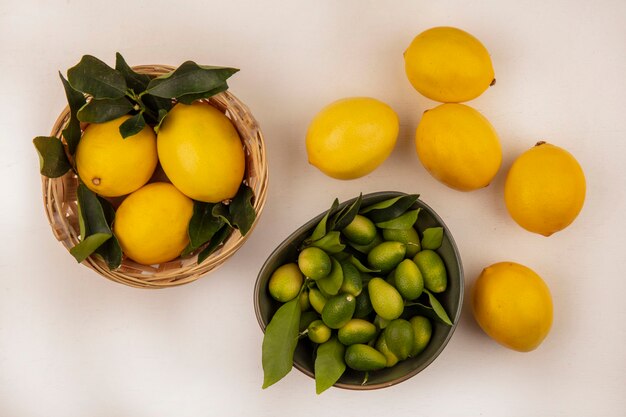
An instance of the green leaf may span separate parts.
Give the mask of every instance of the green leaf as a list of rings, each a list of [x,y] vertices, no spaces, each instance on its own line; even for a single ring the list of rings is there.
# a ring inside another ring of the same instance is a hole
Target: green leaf
[[[244,237],[249,232],[253,225],[256,218],[256,213],[252,204],[252,200],[254,197],[254,191],[248,186],[243,183],[228,207],[232,225],[238,229]]]
[[[308,310],[301,313],[301,317],[299,323],[299,334],[302,334],[308,328],[309,324],[316,320],[320,318],[318,313],[316,311],[312,310]]]
[[[432,310],[432,307],[426,305],[421,302],[413,301],[405,301],[404,307],[406,308],[409,307],[416,307],[420,309],[423,309]]]
[[[430,291],[426,289],[422,290],[428,295],[429,301],[434,311],[437,315],[439,319],[445,323],[451,326],[452,323],[448,315],[442,305]]]
[[[262,347],[262,362],[264,373],[264,380],[262,388],[266,388],[272,385],[289,373],[293,366],[293,358],[298,339],[298,333],[301,311],[299,301],[299,296],[282,305],[274,315],[265,330]]]
[[[70,249],[70,253],[79,263],[82,262],[99,248],[104,243],[112,237],[112,234],[102,233],[95,233],[88,236],[76,245]]]
[[[105,262],[110,270],[115,270],[121,265],[122,261],[122,252],[121,247],[118,240],[115,235],[111,235],[109,239],[105,241],[96,249],[95,253],[102,257]]]
[[[144,117],[149,124],[153,125],[157,125],[161,119],[159,117],[159,111],[163,110],[167,113],[172,107],[172,103],[171,99],[166,99],[150,95],[144,93],[152,79],[149,75],[135,72],[125,61],[121,54],[116,53],[116,70],[120,72],[124,77],[128,86],[132,91],[138,103],[143,105]]]
[[[358,213],[362,202],[362,192],[357,199],[350,205],[343,208],[333,219],[331,223],[330,230],[342,230],[350,224]]]
[[[102,199],[98,197],[95,193],[87,188],[83,183],[79,183],[77,190],[77,199],[79,211],[84,223],[84,236],[88,236],[95,233],[107,233],[111,234],[111,230],[109,226],[109,220],[112,224],[114,214],[111,213],[112,206],[105,209],[102,204]]]
[[[334,254],[333,253],[333,257],[339,261],[344,261],[350,258],[351,254],[347,252],[342,252]]]
[[[141,101],[146,107],[145,111],[147,119],[149,119],[150,124],[160,126],[161,123],[165,115],[170,111],[173,106],[172,100],[153,96],[148,94],[141,95]]]
[[[99,201],[102,208],[103,214],[109,228],[111,228],[112,225],[114,221],[116,212],[113,206],[109,201],[102,197],[98,196],[97,196]]]
[[[158,112],[157,123],[154,128],[155,133],[158,133],[160,128],[168,113],[168,110],[163,109],[159,109]]]
[[[134,135],[138,133],[146,126],[146,122],[144,118],[142,113],[140,112],[130,118],[126,120],[120,125],[119,130],[120,133],[124,139]]]
[[[332,204],[330,208],[320,222],[316,226],[310,238],[310,241],[314,241],[318,240],[324,236],[327,232],[327,222],[330,215],[335,211],[339,204],[338,199],[335,199]]]
[[[369,212],[374,210],[387,208],[389,207],[399,200],[403,196],[399,196],[393,198],[376,203],[365,208],[361,211],[361,214],[365,214]]]
[[[151,79],[147,74],[141,74],[134,71],[126,62],[122,55],[118,51],[116,54],[116,62],[115,69],[123,76],[126,81],[128,87],[133,90],[135,94],[139,94],[146,90],[149,83]]]
[[[77,206],[78,210],[79,229],[80,231],[80,240],[84,240],[87,236],[87,226],[85,222],[85,219],[81,211],[81,209],[80,205]]]
[[[110,239],[106,240],[103,244],[96,249],[95,253],[102,257],[107,264],[108,268],[111,270],[117,269],[122,263],[122,251],[118,240],[115,235],[112,235]],[[104,199],[105,198],[98,197],[101,204],[106,221],[110,229],[111,229],[115,216],[115,211],[111,203]]]
[[[422,249],[427,249],[436,250],[441,246],[443,238],[443,227],[434,227],[432,228],[428,228],[424,230],[422,239],[421,241]]]
[[[71,166],[64,149],[63,143],[56,137],[48,137],[40,136],[33,139],[33,143],[39,155],[40,163],[40,171],[42,175],[51,178],[56,178],[62,176],[71,169]]]
[[[209,203],[194,201],[194,208],[192,217],[189,222],[188,231],[190,242],[184,253],[189,254],[210,240],[222,227],[225,224],[222,218],[213,217],[212,210],[215,203]]]
[[[403,314],[407,319],[415,315],[421,315],[431,319],[435,321],[440,322],[447,325],[435,312],[433,308],[423,303],[419,302],[411,302],[405,304],[405,309]]]
[[[214,203],[213,207],[211,212],[214,217],[222,219],[225,223],[232,227],[234,227],[232,224],[232,218],[230,212],[228,208],[225,204],[221,203]]]
[[[97,195],[87,188],[84,184],[80,183],[77,189],[77,196],[79,212],[79,216],[82,220],[81,232],[83,235],[81,241],[77,245],[70,249],[70,253],[75,257],[78,262],[81,262],[94,252],[106,241],[111,238],[112,234],[101,202]]]
[[[415,202],[418,199],[419,195],[406,195],[399,198],[386,207],[367,210],[367,216],[375,223],[385,222],[396,218],[405,213]],[[381,203],[387,203],[387,201]]]
[[[59,71],[60,77],[63,85],[70,110],[70,117],[65,128],[62,132],[62,134],[67,144],[70,155],[74,154],[77,146],[82,134],[80,123],[77,117],[77,112],[87,103],[84,94],[72,88],[68,81],[63,76]]]
[[[125,96],[117,99],[93,99],[78,111],[77,116],[80,121],[88,123],[101,123],[113,120],[126,114],[133,110],[133,106]]]
[[[318,347],[315,360],[314,367],[316,386],[316,393],[320,394],[335,384],[343,374],[346,368],[344,357],[345,353],[345,346],[338,341],[337,337],[333,337]]]
[[[326,276],[317,280],[316,283],[319,289],[325,293],[332,296],[338,294],[340,288],[343,282],[344,277],[343,270],[340,263],[335,258],[331,257],[332,264],[332,268],[329,274]]]
[[[228,89],[228,85],[225,81],[224,83],[208,91],[203,92],[199,93],[192,93],[183,95],[177,98],[178,101],[184,104],[191,104],[196,101],[202,99],[206,99],[225,91]]]
[[[380,222],[375,225],[382,229],[388,229],[403,230],[410,229],[414,225],[417,220],[419,213],[421,209],[420,208],[408,211],[401,215],[393,219],[384,222]]]
[[[158,97],[169,98],[179,98],[187,95],[208,92],[222,86],[225,81],[239,69],[222,67],[201,66],[192,61],[186,61],[174,71],[151,80],[146,91],[150,94]]]
[[[75,89],[81,92],[89,94],[97,99],[117,99],[122,97],[126,94],[127,88],[127,84],[123,75],[95,57],[86,54],[77,65],[69,69],[67,74],[70,85]]]
[[[314,246],[324,250],[328,253],[333,254],[341,252],[345,249],[345,245],[341,243],[341,236],[339,231],[331,231],[318,240],[311,242],[310,246]]]
[[[360,272],[369,273],[373,273],[380,272],[380,270],[378,269],[371,269],[367,267],[357,258],[353,255],[349,258],[349,260]]]
[[[214,252],[218,249],[221,244],[226,240],[231,233],[232,229],[229,225],[225,224],[219,231],[215,233],[211,239],[209,244],[198,254],[197,262],[200,264]]]
[[[363,386],[367,385],[367,384],[369,380],[369,371],[368,371],[364,373],[364,376],[362,381],[361,384]]]

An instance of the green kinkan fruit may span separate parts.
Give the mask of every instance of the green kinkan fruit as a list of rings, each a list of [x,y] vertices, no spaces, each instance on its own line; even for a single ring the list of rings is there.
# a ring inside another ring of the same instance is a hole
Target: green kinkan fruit
[[[383,242],[383,240],[379,233],[376,233],[376,234],[374,238],[371,242],[366,245],[360,245],[352,242],[348,242],[351,247],[364,254],[368,254],[372,249],[378,245]]]
[[[388,320],[393,320],[399,318],[404,310],[404,302],[401,295],[396,289],[381,278],[372,278],[368,285],[368,290],[372,307],[381,318]]]
[[[343,272],[343,280],[340,288],[340,292],[347,293],[352,295],[356,297],[360,295],[363,289],[363,285],[361,275],[357,268],[351,262],[343,261],[341,265]]]
[[[321,314],[325,305],[328,299],[323,295],[319,289],[315,288],[309,288],[309,300],[310,304],[317,313]]]
[[[271,296],[276,300],[282,302],[286,302],[294,298],[300,294],[300,291],[304,278],[296,263],[288,263],[277,268],[271,276],[268,285],[268,289]]]
[[[390,351],[400,360],[408,358],[414,346],[414,331],[409,321],[402,319],[397,319],[390,322],[383,332],[386,344]]]
[[[349,294],[339,294],[327,300],[327,301],[322,311],[322,319],[325,324],[332,329],[338,329],[344,326],[352,319],[356,305],[355,297]]]
[[[388,347],[385,340],[384,334],[381,334],[377,340],[375,347],[378,351],[382,353],[386,358],[387,364],[386,362],[386,367],[391,367],[398,363],[399,359]]]
[[[373,309],[369,295],[368,288],[364,287],[362,291],[356,298],[356,304],[354,316],[356,318],[365,318],[373,312]]]
[[[300,294],[299,298],[299,302],[300,306],[302,312],[309,310],[311,306],[309,300],[309,293],[308,289],[304,289]]]
[[[386,274],[392,270],[404,259],[406,252],[406,245],[400,242],[388,241],[379,244],[370,251],[367,257],[368,263],[373,269],[377,269],[381,271],[381,273]]]
[[[399,264],[395,270],[394,279],[394,284],[404,299],[412,301],[417,299],[422,293],[424,287],[424,283],[422,275],[416,264],[410,259],[405,259]]]
[[[421,244],[420,239],[418,233],[413,227],[406,229],[385,229],[382,231],[384,240],[389,241],[397,241],[406,244],[406,256],[411,258],[415,256],[421,249]]]
[[[413,260],[418,267],[423,277],[425,289],[426,288],[434,293],[440,293],[446,290],[447,286],[447,275],[445,266],[440,256],[432,250],[422,250],[415,256]]]
[[[352,222],[341,231],[347,239],[351,242],[358,245],[367,245],[371,243],[377,235],[376,227],[372,221],[366,217],[361,215],[356,215]]]
[[[354,318],[338,330],[338,337],[339,341],[346,346],[359,343],[366,344],[376,336],[377,330],[375,325],[368,321],[362,319]]]
[[[320,344],[325,342],[330,339],[331,335],[331,329],[324,324],[322,320],[316,320],[309,324],[308,329],[307,335],[310,340],[315,343]]]
[[[328,275],[332,268],[331,258],[322,249],[315,247],[307,247],[301,251],[298,257],[298,264],[299,268],[304,275],[314,280],[322,278]]]
[[[345,363],[351,368],[358,371],[373,371],[385,368],[387,364],[387,360],[384,355],[373,347],[363,344],[354,344],[347,347],[345,354]]]
[[[414,341],[413,348],[410,354],[411,357],[415,356],[424,350],[428,344],[431,338],[432,334],[432,325],[429,319],[425,317],[421,316],[413,316],[409,321],[413,329],[414,333]]]

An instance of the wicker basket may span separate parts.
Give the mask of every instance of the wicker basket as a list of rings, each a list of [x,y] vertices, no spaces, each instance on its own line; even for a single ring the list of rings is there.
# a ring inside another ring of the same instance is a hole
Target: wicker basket
[[[125,257],[122,264],[117,270],[111,271],[103,260],[95,256],[89,257],[82,263],[110,280],[134,287],[143,288],[164,288],[189,283],[221,265],[240,248],[252,231],[254,225],[245,237],[236,229],[218,249],[199,265],[195,255],[152,266],[141,265]],[[244,145],[246,158],[246,171],[244,180],[254,191],[253,207],[256,212],[256,222],[259,218],[265,202],[268,179],[268,170],[262,133],[257,122],[246,106],[231,93],[226,91],[206,100],[228,116],[238,131]],[[76,192],[78,183],[77,175],[72,170],[60,178],[42,177],[43,196],[46,213],[55,236],[68,250],[78,244],[80,235]],[[161,65],[143,65],[134,67],[135,71],[153,76],[164,74],[173,71],[173,67]],[[61,138],[63,129],[69,118],[69,107],[66,107],[58,118],[53,127],[51,135]]]

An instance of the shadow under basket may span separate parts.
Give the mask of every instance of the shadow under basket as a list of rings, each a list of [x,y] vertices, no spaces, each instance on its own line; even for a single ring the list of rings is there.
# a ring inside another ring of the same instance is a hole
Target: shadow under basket
[[[246,167],[244,181],[254,192],[253,207],[256,213],[256,221],[245,237],[238,230],[234,230],[221,246],[200,264],[197,263],[197,252],[188,257],[180,257],[165,263],[154,265],[141,265],[125,257],[117,270],[110,270],[104,260],[97,256],[91,255],[82,263],[104,277],[116,282],[139,288],[165,288],[190,283],[221,265],[239,249],[252,232],[260,216],[265,203],[268,180],[268,170],[263,136],[258,124],[248,107],[227,90],[206,100],[229,118],[239,133],[245,151]],[[69,250],[80,242],[77,194],[78,179],[75,171],[71,170],[60,178],[49,178],[42,175],[42,187],[45,210],[55,237]],[[174,67],[159,65],[143,65],[132,67],[135,71],[153,76],[157,76],[174,71]],[[62,131],[70,117],[70,109],[66,107],[55,122],[51,135],[62,139]]]

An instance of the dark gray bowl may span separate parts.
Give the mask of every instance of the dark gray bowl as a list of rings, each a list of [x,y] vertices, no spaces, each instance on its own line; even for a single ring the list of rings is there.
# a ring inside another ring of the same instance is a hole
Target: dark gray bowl
[[[441,218],[427,205],[418,199],[413,208],[421,208],[418,223],[420,234],[425,228],[440,226],[444,228],[443,244],[437,251],[444,261],[448,275],[448,289],[437,297],[451,318],[453,325],[449,326],[434,321],[432,338],[426,349],[415,357],[400,362],[393,367],[369,373],[368,384],[362,385],[364,373],[348,369],[334,386],[341,388],[359,390],[379,389],[397,384],[417,374],[433,362],[443,350],[452,336],[460,317],[463,298],[464,286],[463,270],[460,255],[449,230]],[[298,249],[324,215],[325,211],[309,221],[289,236],[276,248],[265,262],[258,275],[254,291],[254,301],[256,317],[263,331],[280,304],[271,297],[267,289],[268,281],[274,270],[283,264],[297,260]],[[313,344],[303,338],[298,344],[294,356],[294,367],[314,379],[314,357]],[[381,201],[406,194],[400,192],[387,191],[363,195],[362,208]],[[356,201],[353,199],[340,204],[339,209]]]

